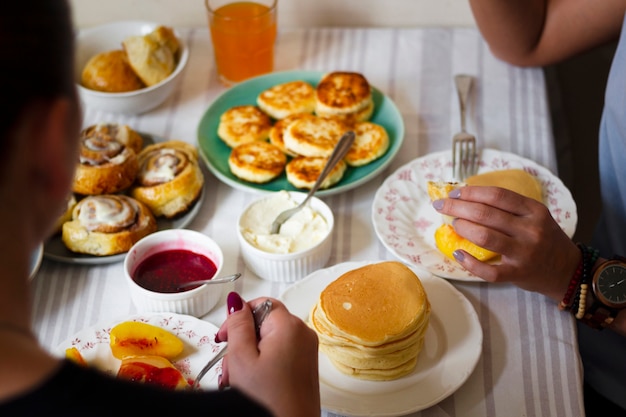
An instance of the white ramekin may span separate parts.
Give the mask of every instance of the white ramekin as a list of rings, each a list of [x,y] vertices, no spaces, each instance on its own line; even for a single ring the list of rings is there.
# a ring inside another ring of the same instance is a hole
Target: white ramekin
[[[262,197],[252,202],[241,214],[237,223],[237,234],[241,252],[246,266],[259,277],[266,280],[288,283],[297,281],[305,277],[314,271],[324,267],[330,258],[332,245],[332,236],[334,225],[334,217],[332,211],[328,205],[318,198],[312,197],[308,203],[312,209],[320,213],[327,223],[328,227],[328,232],[324,239],[314,246],[301,252],[283,254],[266,252],[256,247],[246,240],[241,231],[241,222],[247,211],[251,207],[262,199],[273,198],[273,194],[266,194]],[[304,200],[306,193],[298,192],[289,192],[292,199],[298,203]]]
[[[129,250],[124,261],[124,273],[133,302],[139,312],[169,312],[200,317],[206,314],[215,306],[222,296],[224,284],[209,285],[205,284],[193,289],[177,293],[162,293],[149,290],[136,283],[132,277],[138,265],[145,259],[153,254],[169,250],[180,249],[202,254],[210,259],[215,265],[217,269],[214,277],[219,276],[223,265],[223,252],[216,242],[205,234],[196,231],[185,229],[169,229],[156,232],[141,239]]]

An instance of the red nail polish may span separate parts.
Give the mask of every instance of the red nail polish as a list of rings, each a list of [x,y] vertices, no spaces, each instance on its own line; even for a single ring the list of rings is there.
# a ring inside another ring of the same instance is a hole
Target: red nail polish
[[[215,343],[220,343],[223,341],[220,338],[218,333],[216,333],[215,336],[214,341],[215,339]]]
[[[243,307],[243,301],[242,299],[237,292],[230,292],[227,297],[227,304],[228,314],[231,314],[242,309]]]

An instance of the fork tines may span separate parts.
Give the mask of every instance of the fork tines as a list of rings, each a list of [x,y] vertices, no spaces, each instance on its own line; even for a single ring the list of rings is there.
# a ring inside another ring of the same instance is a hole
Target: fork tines
[[[453,177],[459,181],[464,181],[466,178],[475,174],[477,170],[477,164],[476,141],[475,137],[469,134],[463,134],[463,133],[455,136],[453,140],[452,158],[453,172]]]

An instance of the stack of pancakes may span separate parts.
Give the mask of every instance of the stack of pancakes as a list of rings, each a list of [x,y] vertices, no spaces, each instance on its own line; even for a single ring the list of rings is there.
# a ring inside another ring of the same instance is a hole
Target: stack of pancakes
[[[321,172],[334,148],[343,134],[350,129],[356,133],[355,142],[343,161],[339,161],[320,188],[328,188],[341,180],[348,166],[360,166],[368,164],[382,156],[389,148],[389,136],[382,126],[368,121],[374,110],[371,86],[362,74],[351,72],[332,72],[325,75],[316,87],[300,79],[273,86],[258,94],[256,105],[240,105],[229,109],[221,116],[217,134],[232,150],[228,161],[231,172],[239,178],[249,182],[267,183],[285,172],[289,182],[297,188],[310,189]]]
[[[331,283],[321,292],[318,302],[313,306],[309,318],[309,324],[318,334],[321,352],[325,353],[338,370],[348,375],[367,380],[393,380],[412,372],[416,365],[418,356],[422,348],[431,310],[427,295],[417,275],[402,263],[391,261],[367,265],[347,272]]]

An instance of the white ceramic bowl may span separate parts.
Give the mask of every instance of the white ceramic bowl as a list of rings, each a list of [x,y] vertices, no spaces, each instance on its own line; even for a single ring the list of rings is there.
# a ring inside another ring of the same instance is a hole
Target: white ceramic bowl
[[[123,21],[103,25],[83,30],[78,33],[76,41],[75,77],[78,91],[81,101],[89,108],[115,113],[130,114],[138,114],[146,112],[155,108],[164,102],[174,90],[188,61],[189,51],[179,34],[175,31],[181,45],[182,50],[177,67],[169,77],[155,85],[135,91],[119,93],[100,92],[83,87],[80,83],[81,72],[89,59],[98,53],[122,48],[122,41],[130,36],[147,34],[153,31],[160,24],[151,22],[139,21]]]
[[[241,214],[237,223],[237,234],[243,258],[247,267],[259,277],[266,280],[288,283],[297,281],[305,277],[314,271],[324,267],[327,263],[330,257],[332,245],[332,234],[334,226],[334,217],[332,211],[328,205],[318,198],[312,197],[309,203],[310,207],[324,218],[328,227],[326,236],[314,246],[294,253],[274,253],[260,249],[246,239],[242,232],[242,221],[252,207],[263,200],[273,198],[275,193],[271,193],[253,201]],[[298,192],[289,192],[290,197],[298,203],[304,200],[306,193]],[[273,219],[277,213],[268,216]],[[267,224],[268,229],[271,219]]]
[[[223,265],[223,252],[215,241],[203,233],[187,229],[167,229],[150,234],[136,243],[127,254],[124,261],[124,273],[133,302],[139,312],[169,312],[200,317],[208,313],[217,303],[221,298],[225,284],[203,285],[186,291],[165,293],[152,291],[143,287],[133,280],[137,268],[144,260],[152,255],[166,251],[180,249],[203,255],[210,259],[216,267],[215,277],[219,276]]]

